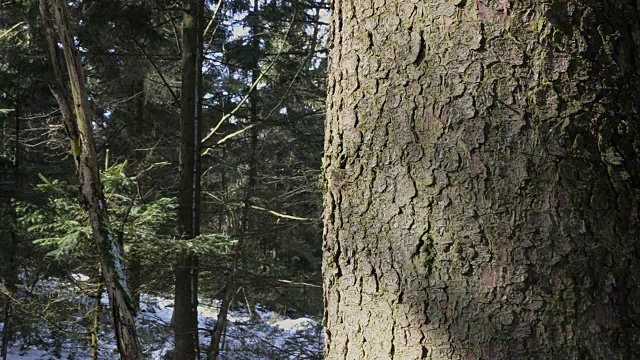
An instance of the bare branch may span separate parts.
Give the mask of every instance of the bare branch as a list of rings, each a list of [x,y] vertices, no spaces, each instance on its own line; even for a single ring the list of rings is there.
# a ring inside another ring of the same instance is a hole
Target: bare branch
[[[273,66],[280,56],[284,49],[285,45],[285,41],[283,41],[280,47],[278,54],[260,74],[255,80],[251,86],[249,90],[235,108],[229,113],[224,115],[214,128],[200,141],[203,143],[215,135],[215,134],[222,124],[239,110],[249,98],[253,91],[254,91],[258,84],[265,75]],[[286,32],[284,40],[288,38],[291,29],[295,19],[295,14],[291,20],[290,24]],[[209,154],[212,148],[211,147],[203,152],[202,156]]]
[[[152,66],[161,79],[165,86],[171,94],[177,107],[180,108],[180,100],[167,81],[162,72],[145,50],[133,37],[132,40],[136,46],[140,49],[144,56],[147,60]]]

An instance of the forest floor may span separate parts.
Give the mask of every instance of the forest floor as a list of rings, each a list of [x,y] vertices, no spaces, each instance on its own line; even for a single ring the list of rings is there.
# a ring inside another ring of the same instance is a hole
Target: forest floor
[[[309,317],[287,318],[260,305],[255,305],[256,318],[251,320],[248,312],[242,308],[230,310],[228,318],[229,322],[220,359],[239,360],[322,359],[323,339],[321,324]],[[35,321],[28,333],[19,333],[15,342],[9,349],[9,359],[30,360],[80,360],[91,359],[91,351],[86,330],[91,323],[79,316],[76,323],[55,324],[50,320]],[[138,316],[138,333],[142,346],[145,359],[170,359],[173,342],[170,324],[173,311],[173,300],[160,296],[143,295],[141,301],[140,312]],[[116,345],[108,314],[106,293],[101,300],[103,307],[99,339],[99,359],[117,359]],[[209,331],[213,328],[217,315],[217,301],[211,301],[198,306],[201,350],[203,360],[210,343]],[[91,298],[76,294],[66,300],[79,304],[86,304],[84,316],[92,306]],[[48,289],[60,289],[59,284],[54,282]],[[4,326],[0,322],[0,330]]]

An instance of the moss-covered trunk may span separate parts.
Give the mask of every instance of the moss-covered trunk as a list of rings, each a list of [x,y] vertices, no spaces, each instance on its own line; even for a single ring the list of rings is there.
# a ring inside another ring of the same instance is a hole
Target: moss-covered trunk
[[[326,181],[324,263],[326,350],[327,359],[632,359],[640,355],[640,215],[640,80],[640,8],[636,0],[476,1],[338,0],[333,3],[325,167]]]

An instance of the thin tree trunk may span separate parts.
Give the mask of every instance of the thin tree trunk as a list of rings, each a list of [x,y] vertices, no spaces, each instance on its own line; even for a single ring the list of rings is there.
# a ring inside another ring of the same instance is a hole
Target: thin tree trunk
[[[211,340],[207,355],[207,360],[216,360],[220,354],[220,349],[221,339],[224,335],[227,324],[228,313],[235,291],[236,284],[233,278],[230,276],[225,286],[222,300],[220,300],[217,319],[213,330],[211,333]]]
[[[54,76],[53,83],[50,88],[59,106],[64,124],[69,140],[71,149],[75,149],[78,139],[77,126],[74,126],[73,100],[67,85],[64,80],[62,63],[64,59],[57,45],[55,30],[55,26],[51,18],[51,12],[48,0],[39,0],[39,10],[41,18],[41,24],[45,33],[45,39],[47,47],[46,51],[48,52]],[[76,168],[78,171],[78,163],[74,157]]]
[[[140,258],[141,258],[139,252],[135,249],[131,249],[129,255],[131,260],[130,260],[128,268],[128,272],[131,284],[132,294],[132,299],[133,305],[136,310],[140,310],[140,305],[142,282],[142,273],[143,269]]]
[[[337,0],[333,2],[324,169],[326,178],[323,263],[327,359],[550,359],[635,359],[640,353],[640,215],[640,37],[639,8],[636,0],[478,1]]]
[[[202,173],[201,166],[201,134],[204,121],[203,116],[203,73],[202,73],[204,53],[204,40],[203,36],[205,17],[204,18],[205,4],[205,0],[199,0],[197,4],[198,8],[197,15],[196,32],[196,71],[195,104],[194,135],[193,139],[194,147],[194,163],[192,193],[192,200],[195,214],[196,230],[194,236],[200,235],[201,190],[201,177]],[[192,321],[196,329],[194,337],[194,342],[197,358],[201,359],[200,345],[198,329],[198,306],[199,302],[198,298],[199,280],[199,260],[197,256],[193,254],[192,261],[192,282],[194,290],[192,294],[192,310],[194,319]]]
[[[192,239],[199,235],[200,217],[200,142],[201,112],[200,107],[201,89],[201,60],[200,56],[202,39],[200,35],[202,19],[199,13],[203,12],[203,0],[185,0],[183,18],[182,57],[181,125],[179,203],[179,230],[182,239]],[[197,295],[198,261],[196,256],[188,251],[184,251],[179,257],[175,272],[175,294],[174,335],[175,341],[174,360],[192,360],[199,356],[198,324],[197,317]]]
[[[7,284],[6,288],[7,294],[0,294],[4,306],[2,314],[3,326],[0,338],[1,342],[0,347],[0,358],[3,360],[7,360],[8,352],[8,347],[11,340],[12,318],[12,313],[13,301],[12,296],[16,296],[12,290],[11,269],[7,272]],[[9,234],[9,244],[11,247],[14,241],[12,234]],[[10,260],[14,257],[12,249],[8,249],[9,254],[8,256]],[[12,265],[11,263],[8,265],[9,269]]]
[[[239,263],[243,260],[243,253],[246,246],[249,217],[250,202],[253,195],[256,181],[257,171],[256,155],[258,135],[256,125],[249,129],[250,135],[250,155],[248,161],[249,170],[247,176],[247,181],[239,225],[236,227],[238,239],[235,249],[231,272],[227,280],[223,297],[220,302],[220,308],[215,326],[212,332],[211,340],[207,355],[208,360],[217,360],[220,354],[220,347],[221,339],[227,327],[227,320],[228,312],[239,286],[238,280],[240,267]],[[260,73],[258,66],[259,54],[259,6],[258,0],[254,0],[253,4],[252,19],[250,24],[252,37],[252,56],[253,54],[251,83],[253,84],[257,79]],[[249,94],[250,108],[249,118],[253,126],[257,124],[258,110],[258,97],[255,89]]]
[[[144,132],[145,89],[144,84],[144,75],[135,80],[131,95],[135,97],[131,112],[133,116],[132,130],[134,137],[137,141],[133,143],[133,149],[135,149],[134,157],[136,161],[136,165],[138,169],[144,169],[145,152],[137,150],[143,148],[147,138]],[[127,258],[128,260],[128,272],[133,299],[134,307],[139,311],[141,294],[143,268],[140,255],[138,250],[139,244],[132,242]],[[140,192],[138,183],[138,191],[140,198],[140,202],[144,201]],[[142,62],[133,64],[142,68]]]
[[[8,355],[8,347],[14,334],[14,321],[13,316],[14,302],[13,297],[16,296],[18,280],[18,266],[16,258],[17,254],[17,235],[16,231],[17,221],[17,216],[14,204],[10,204],[9,212],[10,220],[8,224],[8,238],[9,242],[6,250],[8,259],[7,270],[6,288],[8,295],[6,298],[3,316],[3,320],[4,324],[1,337],[0,352],[0,357],[4,360],[6,360]],[[15,133],[14,158],[13,168],[14,186],[14,193],[11,200],[17,201],[22,188],[21,165],[21,156],[20,137],[21,125],[20,121],[22,104],[21,103],[21,95],[18,93],[14,112],[15,120],[14,129]],[[20,76],[20,70],[17,75]]]
[[[249,320],[253,322],[259,320],[259,317],[255,310],[253,304],[249,298],[249,297],[246,284],[242,288],[242,289],[245,305],[249,314]]]
[[[72,144],[72,154],[76,163],[80,182],[81,202],[89,214],[93,237],[97,247],[103,271],[105,285],[109,298],[118,348],[121,358],[127,360],[140,359],[140,351],[137,341],[135,318],[135,311],[127,284],[122,250],[111,228],[99,173],[93,133],[80,57],[70,30],[70,24],[66,3],[60,0],[51,0],[57,34],[63,49],[71,89],[75,119],[65,118],[65,125]],[[70,115],[71,105],[67,102],[68,96],[60,95],[65,93],[64,86],[56,91],[64,115]],[[50,35],[48,41],[55,74],[60,75],[55,48],[55,42]],[[49,11],[46,5],[41,3],[41,9],[45,24],[49,21]]]
[[[102,270],[101,264],[98,264],[98,279],[96,295],[95,301],[95,306],[93,312],[93,318],[92,325],[90,333],[90,343],[92,358],[94,360],[98,360],[98,352],[99,348],[98,344],[99,340],[98,336],[99,332],[100,319],[101,307],[101,299],[103,291]]]

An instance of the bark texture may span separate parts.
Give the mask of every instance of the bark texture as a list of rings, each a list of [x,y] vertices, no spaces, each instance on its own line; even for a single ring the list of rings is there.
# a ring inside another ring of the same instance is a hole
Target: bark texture
[[[201,63],[199,57],[201,40],[199,36],[203,0],[184,0],[184,6],[182,41],[182,78],[180,131],[181,131],[180,149],[179,190],[179,231],[182,239],[191,239],[199,235],[200,217],[200,134],[200,89]],[[175,341],[174,360],[194,360],[199,349],[197,311],[197,257],[186,250],[179,257],[175,272],[175,301],[174,324]]]
[[[44,24],[55,24],[55,29],[63,50],[71,91],[71,96],[66,92],[66,88],[61,79],[62,71],[59,67],[56,42],[50,32],[46,34],[57,85],[54,93],[61,107],[67,132],[71,142],[72,153],[75,161],[80,182],[80,201],[89,214],[93,237],[97,247],[103,272],[104,282],[109,298],[118,348],[121,358],[127,360],[138,360],[141,356],[138,345],[135,324],[135,311],[127,285],[122,249],[111,228],[98,167],[92,126],[80,58],[71,30],[66,4],[60,0],[51,0],[50,5],[45,0],[41,0],[40,9]],[[53,12],[53,22],[48,16]],[[71,108],[76,118],[71,117]]]
[[[640,4],[634,0],[479,1],[475,0],[337,0],[333,3],[325,166],[326,181],[324,263],[326,350],[327,359],[633,359],[640,355],[640,214],[640,80]]]

